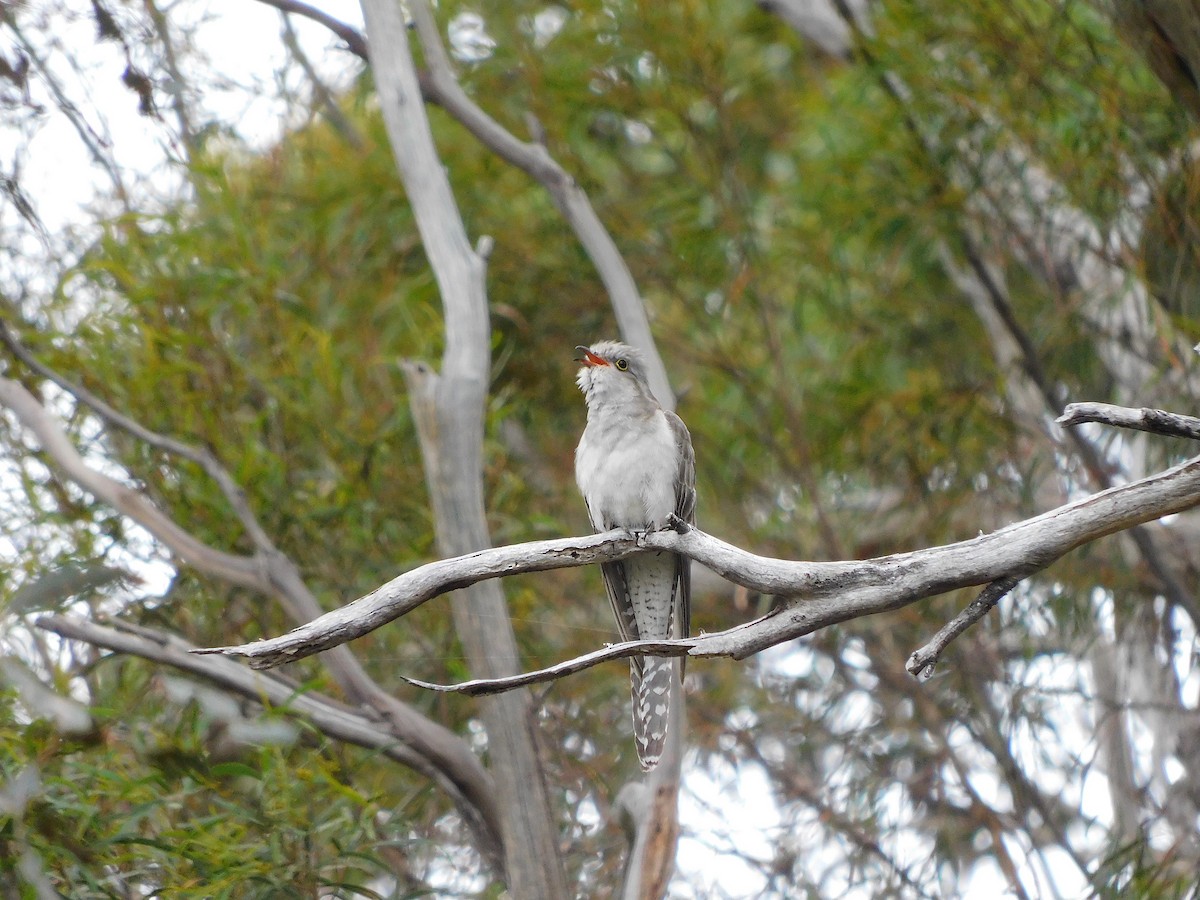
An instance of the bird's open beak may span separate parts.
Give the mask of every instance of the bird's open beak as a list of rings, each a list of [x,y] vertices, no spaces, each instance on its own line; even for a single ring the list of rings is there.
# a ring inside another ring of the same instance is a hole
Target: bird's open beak
[[[593,353],[586,347],[581,345],[574,348],[581,354],[574,359],[579,362],[585,366],[606,366],[610,364],[607,361]]]

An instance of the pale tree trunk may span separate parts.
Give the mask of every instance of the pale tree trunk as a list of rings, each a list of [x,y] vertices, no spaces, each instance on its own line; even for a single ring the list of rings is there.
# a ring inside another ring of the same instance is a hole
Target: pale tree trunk
[[[629,782],[618,794],[617,803],[625,820],[629,849],[621,893],[622,900],[657,900],[665,895],[674,867],[679,832],[678,799],[683,752],[686,744],[685,700],[679,675],[681,664],[675,661],[668,738],[658,766],[641,782]]]
[[[363,7],[377,91],[389,138],[442,299],[447,337],[440,375],[417,363],[406,367],[412,407],[420,436],[440,553],[452,556],[489,545],[483,497],[483,423],[490,368],[490,347],[484,259],[471,248],[430,131],[413,62],[401,6],[393,0],[364,0]],[[527,690],[480,702],[501,814],[507,883],[513,897],[554,899],[567,896],[554,816],[537,745],[537,725]],[[496,582],[486,582],[457,593],[453,604],[456,627],[473,672],[486,678],[517,672],[517,650],[502,591]]]

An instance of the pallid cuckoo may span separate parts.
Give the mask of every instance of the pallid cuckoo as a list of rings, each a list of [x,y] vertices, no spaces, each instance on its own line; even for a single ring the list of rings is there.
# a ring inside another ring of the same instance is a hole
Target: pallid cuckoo
[[[580,348],[578,384],[587,402],[587,423],[575,455],[575,478],[586,502],[593,527],[600,532],[618,528],[644,532],[666,527],[671,514],[688,523],[695,522],[694,454],[688,429],[677,415],[662,408],[650,391],[642,358],[638,350],[618,342],[606,341]],[[637,555],[618,562],[601,564],[602,574],[623,640],[652,640],[688,636],[690,621],[690,561],[681,555],[663,551]],[[663,751],[668,725],[673,665],[668,658],[646,656],[630,658],[635,742],[643,770],[654,768]]]

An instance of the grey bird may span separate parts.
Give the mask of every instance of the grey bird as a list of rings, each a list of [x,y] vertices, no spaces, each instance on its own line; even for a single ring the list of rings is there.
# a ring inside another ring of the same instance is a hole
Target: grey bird
[[[688,523],[695,523],[694,453],[689,432],[679,416],[662,408],[651,393],[642,356],[636,349],[616,341],[606,341],[579,348],[581,368],[576,379],[587,403],[587,423],[575,454],[575,478],[586,503],[592,525],[598,532],[621,528],[639,532],[666,528],[671,514]],[[688,636],[690,624],[690,561],[681,555],[663,551],[643,554],[600,566],[622,640],[649,640]],[[644,770],[651,770],[661,758],[667,734],[673,665],[669,658],[643,656],[630,658],[634,733],[639,759]]]

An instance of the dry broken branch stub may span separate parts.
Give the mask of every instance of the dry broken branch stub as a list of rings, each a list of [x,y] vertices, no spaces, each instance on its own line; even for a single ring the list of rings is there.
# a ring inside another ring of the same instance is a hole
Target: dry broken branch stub
[[[935,634],[931,640],[912,654],[906,664],[907,672],[920,679],[926,680],[932,676],[934,668],[941,654],[950,643],[981,619],[1008,593],[1020,582],[1018,578],[1006,577],[992,582],[986,586],[977,598]]]

